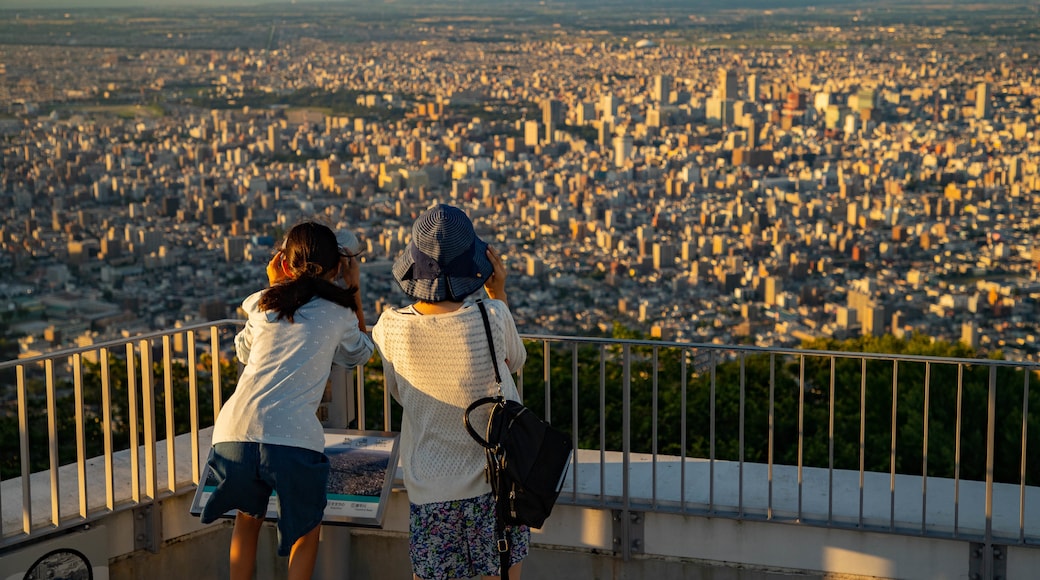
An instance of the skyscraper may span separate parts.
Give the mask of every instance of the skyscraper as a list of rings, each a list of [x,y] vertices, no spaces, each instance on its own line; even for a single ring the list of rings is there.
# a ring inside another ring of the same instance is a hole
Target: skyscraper
[[[618,99],[612,94],[602,95],[600,102],[601,110],[601,118],[611,122],[613,122],[618,110]]]
[[[538,121],[532,120],[527,120],[524,125],[524,144],[530,148],[539,144],[540,125]]]
[[[613,138],[613,127],[610,121],[602,120],[598,128],[598,142],[601,147],[605,147],[609,146]]]
[[[624,166],[625,164],[632,155],[633,143],[632,135],[617,135],[612,142],[614,142],[615,164],[618,168]]]
[[[542,104],[542,122],[544,129],[544,142],[549,143],[553,143],[553,134],[558,126],[563,125],[563,107],[560,101],[553,99],[545,99]]]
[[[578,125],[584,125],[588,124],[595,119],[595,108],[592,102],[582,102],[578,104],[576,114],[576,121]]]
[[[975,96],[975,117],[981,119],[987,119],[991,116],[990,97],[990,90],[988,84],[984,82],[980,82],[976,87]]]
[[[670,95],[674,81],[673,77],[669,75],[655,75],[651,98],[656,101],[663,103],[669,103]]]
[[[268,127],[268,146],[271,151],[276,154],[280,153],[282,145],[280,128],[276,125],[272,125]]]
[[[735,71],[723,67],[718,70],[718,89],[719,97],[722,101],[731,100],[735,100],[737,96],[737,81]]]

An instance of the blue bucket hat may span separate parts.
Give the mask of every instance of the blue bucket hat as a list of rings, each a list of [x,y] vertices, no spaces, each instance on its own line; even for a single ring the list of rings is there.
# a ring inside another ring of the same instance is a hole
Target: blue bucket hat
[[[458,208],[440,203],[426,211],[414,222],[411,240],[401,256],[396,260],[392,270],[396,280],[404,292],[413,299],[431,302],[450,301],[459,301],[481,288],[493,272],[493,267],[486,255],[487,244],[476,236],[472,223],[466,214]]]

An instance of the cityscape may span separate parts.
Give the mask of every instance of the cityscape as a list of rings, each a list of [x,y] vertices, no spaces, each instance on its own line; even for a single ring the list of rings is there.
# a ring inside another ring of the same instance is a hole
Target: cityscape
[[[243,298],[267,283],[263,271],[281,234],[299,220],[315,219],[356,232],[365,247],[362,281],[370,325],[383,309],[407,303],[389,271],[420,211],[437,202],[459,205],[473,217],[479,234],[502,253],[509,269],[510,305],[522,333],[609,335],[616,324],[653,338],[699,343],[796,346],[809,339],[922,334],[1016,360],[1040,361],[1040,127],[1040,19],[1036,4],[953,3],[930,11],[889,2],[863,7],[834,3],[782,8],[747,5],[651,3],[637,15],[621,4],[543,2],[528,5],[295,3],[251,8],[0,8],[0,317],[13,346],[5,359],[232,316]]]

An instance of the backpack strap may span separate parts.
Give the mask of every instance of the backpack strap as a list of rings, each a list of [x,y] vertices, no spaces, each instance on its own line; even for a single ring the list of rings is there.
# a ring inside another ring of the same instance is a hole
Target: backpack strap
[[[480,435],[472,425],[470,414],[476,409],[484,405],[491,404],[498,404],[502,402],[502,399],[498,397],[484,397],[475,401],[468,406],[463,415],[464,424],[471,437],[485,449],[493,450],[497,450],[498,441],[491,441]]]
[[[482,299],[475,300],[481,313],[489,347],[497,385],[498,385],[500,397],[501,395],[501,377],[497,362],[497,358],[493,341],[492,333],[486,307]]]
[[[511,561],[511,546],[508,538],[507,527],[505,521],[510,508],[510,495],[511,490],[503,468],[498,466],[496,475],[498,481],[495,494],[496,500],[496,545],[500,560],[500,566],[499,577],[503,580],[509,580],[508,572]]]
[[[485,444],[489,470],[489,479],[492,483],[494,495],[496,499],[496,523],[495,527],[496,535],[496,546],[500,559],[500,566],[499,577],[503,580],[508,580],[508,573],[511,557],[511,546],[507,536],[506,515],[509,511],[510,493],[509,485],[506,480],[505,473],[496,454],[497,449],[493,449]],[[499,393],[497,402],[505,402],[501,387],[501,377],[497,362],[490,323],[486,307],[482,299],[476,301],[481,313]],[[471,405],[464,416],[466,425],[472,437],[477,438],[468,420],[469,411],[474,407]],[[480,404],[488,400],[484,398],[473,404]]]

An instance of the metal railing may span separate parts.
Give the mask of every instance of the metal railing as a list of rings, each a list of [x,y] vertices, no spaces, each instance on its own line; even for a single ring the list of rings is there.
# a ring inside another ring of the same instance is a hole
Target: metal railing
[[[1031,386],[1040,364],[1008,361],[710,345],[657,341],[526,335],[530,358],[517,378],[526,403],[572,434],[577,453],[559,502],[627,511],[653,511],[826,526],[1029,546],[1040,546],[1040,524],[1025,517],[1040,501],[1040,462],[1029,462],[1027,450],[1040,436],[1040,404]],[[82,347],[0,364],[0,376],[14,374],[19,452],[17,473],[6,472],[0,503],[6,515],[18,510],[17,523],[1,522],[1,548],[195,488],[200,472],[199,430],[213,423],[229,385],[231,339],[241,321],[223,320]],[[380,364],[369,364],[353,373],[350,402],[358,429],[398,429],[399,410],[382,387]],[[90,488],[87,464],[93,459],[103,461],[103,493]],[[190,478],[176,458],[185,433],[190,439]],[[126,482],[116,475],[120,454],[127,455]],[[47,517],[37,517],[33,505],[42,493]],[[59,479],[71,471],[75,485]],[[9,496],[14,482],[21,500]]]
[[[115,511],[133,508],[194,487],[200,476],[199,429],[213,423],[222,403],[222,386],[221,369],[221,347],[227,348],[240,321],[225,320],[147,334],[0,363],[2,395],[6,402],[14,385],[19,453],[16,474],[6,462],[3,478],[16,483],[21,501],[9,497],[12,486],[0,487],[0,503],[4,516],[0,524],[0,548],[102,518]],[[179,434],[189,434],[191,479],[178,473],[176,441]],[[102,461],[103,492],[90,486],[99,478],[88,476],[88,466],[94,457]],[[44,519],[36,516],[33,509],[40,504],[49,514]],[[176,409],[175,400],[187,397],[187,409]],[[9,516],[16,508],[20,516],[14,526]],[[62,479],[72,473],[74,486]],[[159,455],[165,455],[165,464],[160,466]],[[164,471],[165,481],[160,481],[160,468]],[[204,368],[201,358],[210,359]],[[45,454],[46,462],[36,459]]]
[[[576,462],[561,501],[632,510],[660,511],[805,524],[1029,546],[1040,546],[1040,522],[1026,517],[1028,504],[1035,514],[1040,497],[1040,462],[1029,463],[1027,449],[1040,444],[1040,393],[1032,389],[1040,364],[997,360],[713,345],[639,340],[616,340],[554,336],[525,336],[541,346],[541,357],[531,357],[520,376],[530,406],[532,386],[541,389],[542,412],[556,424],[572,431],[576,448],[598,451],[598,458],[582,453],[583,470]],[[596,424],[590,429],[578,416],[587,410],[588,390],[598,391]],[[556,386],[569,393],[569,414],[552,412],[566,399]],[[611,451],[621,470],[610,470]],[[541,377],[524,376],[536,370],[540,358]],[[696,415],[708,425],[691,425]],[[706,410],[690,404],[694,396]],[[607,441],[614,428],[621,436]],[[972,444],[970,457],[963,447]]]

